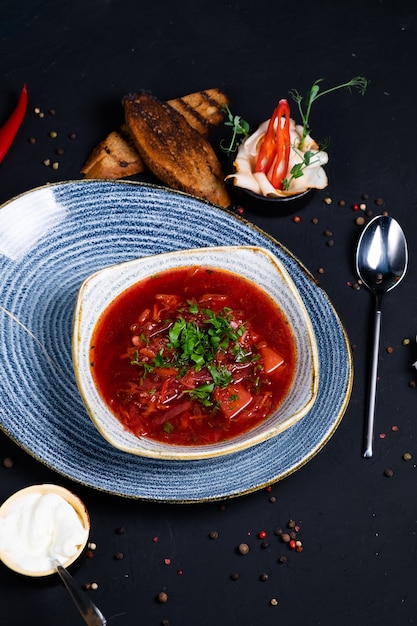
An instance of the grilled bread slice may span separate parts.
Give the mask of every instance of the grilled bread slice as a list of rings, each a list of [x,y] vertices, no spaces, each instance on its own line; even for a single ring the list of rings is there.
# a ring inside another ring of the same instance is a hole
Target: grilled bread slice
[[[219,161],[207,139],[188,123],[184,116],[167,103],[159,100],[150,94],[144,93],[125,96],[122,101],[125,112],[125,120],[137,149],[147,167],[153,174],[168,186],[208,200],[223,207],[230,206],[230,199],[224,183],[224,175]]]
[[[88,158],[81,171],[85,178],[117,179],[133,175],[144,171],[145,166],[134,145],[127,126],[123,125],[119,130],[113,131],[102,141],[97,145]],[[220,124],[225,119],[224,107],[229,104],[228,98],[223,92],[216,88],[196,92],[168,101],[170,105],[183,115],[189,124],[204,136],[208,135],[211,129]]]
[[[133,175],[141,172],[146,168],[133,143],[126,125],[124,125],[117,131],[113,131],[101,142],[93,150],[81,171],[85,176],[85,178],[94,179],[117,179]]]

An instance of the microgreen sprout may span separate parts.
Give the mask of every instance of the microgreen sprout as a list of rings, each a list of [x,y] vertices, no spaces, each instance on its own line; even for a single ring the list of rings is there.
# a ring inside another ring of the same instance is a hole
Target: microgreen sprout
[[[220,144],[221,149],[228,155],[235,151],[239,140],[242,136],[246,138],[249,136],[250,127],[248,122],[244,120],[241,116],[233,115],[228,106],[224,105],[224,109],[227,115],[227,121],[224,122],[225,126],[232,127],[232,136],[228,145],[225,145],[224,140],[221,141]]]
[[[316,151],[307,150],[305,153],[299,151],[298,148],[292,147],[299,155],[302,160],[299,162],[294,164],[289,173],[291,175],[283,179],[283,189],[288,192],[292,180],[299,178],[303,175],[303,170],[307,167],[312,164],[320,161],[320,158],[316,155],[320,154]],[[320,146],[320,151],[325,150],[327,147],[328,143],[327,143]]]
[[[304,99],[295,88],[289,92],[293,100],[297,103],[299,112],[303,123],[303,131],[301,140],[298,149],[303,150],[305,139],[310,132],[309,120],[311,111],[312,104],[320,97],[328,94],[339,89],[346,88],[350,91],[354,88],[358,89],[361,95],[365,94],[369,82],[365,77],[357,76],[347,82],[322,91],[320,91],[320,84],[323,79],[316,80],[311,87]]]

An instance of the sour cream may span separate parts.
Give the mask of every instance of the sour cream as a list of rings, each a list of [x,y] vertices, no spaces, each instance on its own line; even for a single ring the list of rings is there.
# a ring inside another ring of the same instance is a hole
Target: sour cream
[[[261,172],[255,172],[256,161],[262,140],[268,128],[269,119],[262,123],[255,132],[240,144],[234,163],[236,172],[226,178],[233,179],[236,186],[244,188],[264,196],[278,197],[289,196],[301,193],[311,188],[324,189],[328,184],[328,179],[323,167],[328,161],[328,154],[319,148],[318,144],[309,135],[305,138],[303,149],[299,148],[303,130],[302,125],[296,125],[294,120],[290,118],[290,131],[291,149],[288,169],[286,178],[290,180],[293,166],[303,162],[304,155],[308,150],[311,154],[310,164],[302,169],[303,175],[291,180],[288,190],[283,191],[275,189],[269,181],[265,173]]]
[[[84,546],[88,537],[88,531],[74,507],[60,494],[49,492],[35,492],[28,490],[23,490],[23,495],[12,500],[0,518],[0,555],[6,564],[26,572],[45,572],[52,569],[51,557],[56,557],[64,566],[76,556]]]

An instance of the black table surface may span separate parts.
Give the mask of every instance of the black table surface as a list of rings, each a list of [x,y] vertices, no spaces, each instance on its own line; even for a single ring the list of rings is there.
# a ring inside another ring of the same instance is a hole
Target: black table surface
[[[340,90],[315,103],[310,121],[316,138],[329,137],[328,188],[315,194],[298,215],[266,217],[244,210],[244,217],[277,239],[300,259],[328,294],[345,327],[353,349],[354,383],[350,402],[341,423],[324,448],[302,468],[269,488],[229,500],[186,505],[145,502],[110,495],[71,481],[48,468],[0,432],[0,502],[22,487],[47,481],[67,486],[84,500],[91,518],[91,540],[97,547],[70,569],[78,587],[96,583],[88,592],[112,625],[253,626],[280,624],[331,626],[412,624],[416,622],[417,503],[416,348],[417,315],[415,254],[417,245],[416,106],[417,8],[412,0],[349,0],[287,3],[264,0],[154,2],[107,0],[3,0],[0,9],[0,124],[8,117],[23,83],[28,84],[29,104],[27,115],[13,145],[0,166],[0,203],[50,182],[82,179],[80,169],[94,146],[123,121],[121,97],[144,88],[164,100],[215,86],[228,93],[232,110],[253,123],[268,118],[277,101],[295,87],[303,95],[316,79],[323,78],[323,89],[363,74],[370,82],[366,95]],[[362,458],[371,329],[374,301],[367,289],[357,289],[353,255],[361,228],[356,218],[368,219],[385,211],[397,218],[407,234],[410,255],[408,274],[396,290],[385,297],[382,320],[374,453],[371,459]],[[58,577],[36,580],[18,576],[0,563],[1,620],[9,626],[29,623],[66,626],[83,623]],[[282,542],[275,531],[295,532],[304,549],[297,553]],[[245,557],[236,552],[242,541],[251,549]],[[44,164],[45,159],[60,162],[57,170]],[[155,600],[162,590],[169,596],[166,603]]]

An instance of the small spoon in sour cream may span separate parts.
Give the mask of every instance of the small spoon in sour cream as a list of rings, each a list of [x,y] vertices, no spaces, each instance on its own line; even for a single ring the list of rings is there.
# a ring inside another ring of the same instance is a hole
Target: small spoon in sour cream
[[[70,574],[55,557],[51,556],[51,562],[72,598],[81,615],[89,626],[106,626],[107,622],[101,612],[91,600],[83,593],[79,590],[74,582],[74,580]]]
[[[90,523],[88,513],[80,499],[71,492],[61,486],[45,484],[28,487],[17,492],[0,506],[0,560],[11,569],[22,575],[37,577],[58,573],[85,621],[90,626],[106,626],[106,620],[98,609],[84,593],[80,591],[64,565],[69,566],[79,557],[88,539]]]

